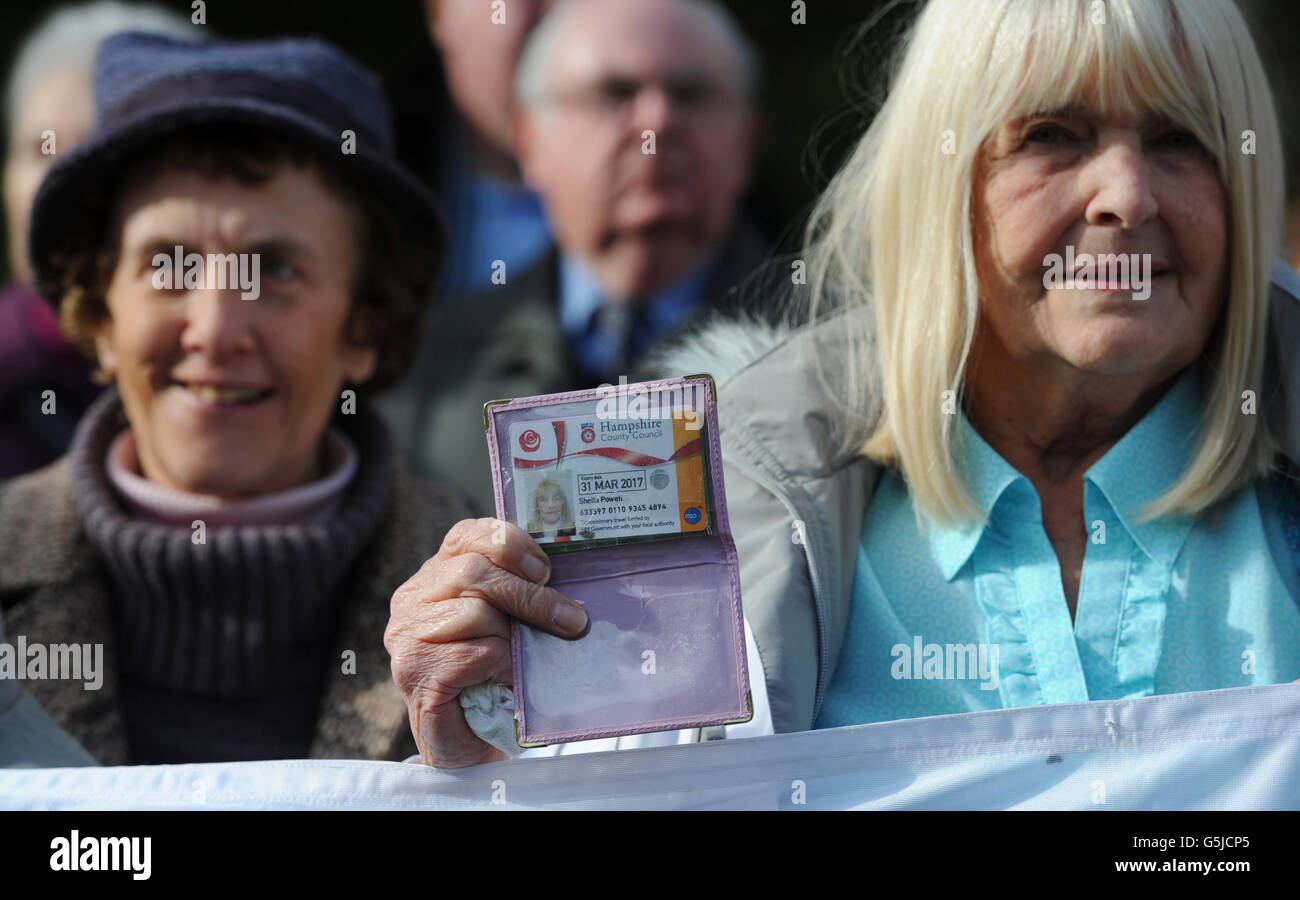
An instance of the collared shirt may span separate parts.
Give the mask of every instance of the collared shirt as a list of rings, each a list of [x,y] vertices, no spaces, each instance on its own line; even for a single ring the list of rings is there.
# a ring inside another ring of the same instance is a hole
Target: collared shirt
[[[1282,682],[1300,678],[1300,617],[1293,560],[1275,550],[1286,543],[1271,503],[1259,496],[1269,483],[1257,480],[1228,499],[1218,514],[1138,522],[1135,512],[1174,483],[1190,460],[1203,406],[1199,364],[1188,368],[1153,409],[1084,474],[1084,515],[1089,537],[1073,623],[1064,597],[1058,560],[1043,528],[1039,498],[1031,483],[992,449],[961,415],[955,442],[956,464],[989,522],[949,528],[917,523],[905,484],[894,471],[885,471],[865,515],[847,631],[816,728],[998,708],[1124,698]]]
[[[575,256],[564,254],[560,257],[559,278],[559,315],[561,326],[575,359],[584,372],[593,378],[612,374],[613,361],[617,359],[619,348],[611,346],[608,338],[596,325],[596,314],[607,301],[602,288],[589,268]],[[694,266],[688,274],[666,289],[654,295],[638,309],[634,317],[629,342],[629,359],[635,359],[658,340],[680,327],[701,304],[708,301],[705,291],[719,264],[715,253]]]
[[[539,196],[528,187],[473,174],[466,166],[455,169],[455,184],[444,188],[454,194],[447,199],[449,242],[445,265],[440,280],[438,294],[444,301],[454,301],[476,291],[485,290],[493,286],[494,265],[499,261],[505,264],[504,276],[508,279],[524,271],[542,257],[551,245],[550,229]]]

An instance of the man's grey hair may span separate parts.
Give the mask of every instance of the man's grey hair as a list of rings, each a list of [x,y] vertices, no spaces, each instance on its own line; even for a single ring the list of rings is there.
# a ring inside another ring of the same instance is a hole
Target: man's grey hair
[[[10,72],[5,96],[7,132],[12,135],[17,117],[26,98],[39,82],[53,72],[69,69],[84,71],[88,78],[92,77],[96,55],[102,41],[113,34],[123,31],[139,30],[192,39],[205,37],[204,29],[193,25],[183,16],[155,6],[132,5],[114,0],[99,0],[95,2],[58,9],[48,16],[22,43]]]
[[[547,14],[531,33],[521,53],[515,74],[515,98],[520,105],[528,106],[550,99],[550,76],[555,48],[582,8],[592,2],[619,2],[619,0],[563,0]],[[760,71],[759,58],[753,46],[726,10],[710,0],[672,0],[693,9],[732,57],[733,68],[741,99],[750,106],[756,101]]]

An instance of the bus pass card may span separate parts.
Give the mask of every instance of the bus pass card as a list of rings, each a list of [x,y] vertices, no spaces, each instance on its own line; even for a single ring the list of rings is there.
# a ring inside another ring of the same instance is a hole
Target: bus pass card
[[[702,430],[695,419],[680,416],[664,418],[605,418],[592,414],[515,422],[509,428],[509,445],[512,451],[513,487],[518,523],[540,543],[635,537],[705,531],[709,527]]]

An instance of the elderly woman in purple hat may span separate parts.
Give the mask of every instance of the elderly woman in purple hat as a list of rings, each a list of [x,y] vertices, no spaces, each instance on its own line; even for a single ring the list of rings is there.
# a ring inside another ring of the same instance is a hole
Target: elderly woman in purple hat
[[[97,133],[50,172],[36,199],[29,236],[39,288],[58,305],[65,331],[97,361],[101,376],[113,386],[83,418],[69,454],[46,469],[0,485],[0,593],[7,637],[33,647],[69,646],[102,654],[97,690],[57,672],[29,687],[46,712],[103,764],[313,757],[402,758],[414,751],[403,701],[392,681],[382,641],[392,592],[469,509],[459,492],[414,480],[393,457],[385,427],[369,407],[369,389],[390,384],[406,367],[443,246],[442,224],[430,196],[393,161],[387,108],[367,72],[320,42],[195,43],[131,32],[106,41],[96,73]]]

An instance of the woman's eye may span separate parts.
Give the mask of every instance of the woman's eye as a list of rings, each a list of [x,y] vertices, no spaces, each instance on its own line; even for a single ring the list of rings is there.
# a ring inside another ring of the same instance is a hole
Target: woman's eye
[[[263,273],[272,278],[279,279],[293,278],[297,273],[297,269],[285,258],[264,256],[261,263]]]
[[[1073,135],[1062,126],[1051,124],[1037,125],[1029,131],[1025,139],[1027,143],[1052,144],[1061,143],[1073,139]]]
[[[1170,149],[1185,150],[1191,150],[1200,149],[1201,145],[1196,136],[1190,131],[1179,129],[1175,129],[1164,133],[1157,138],[1157,144]]]

